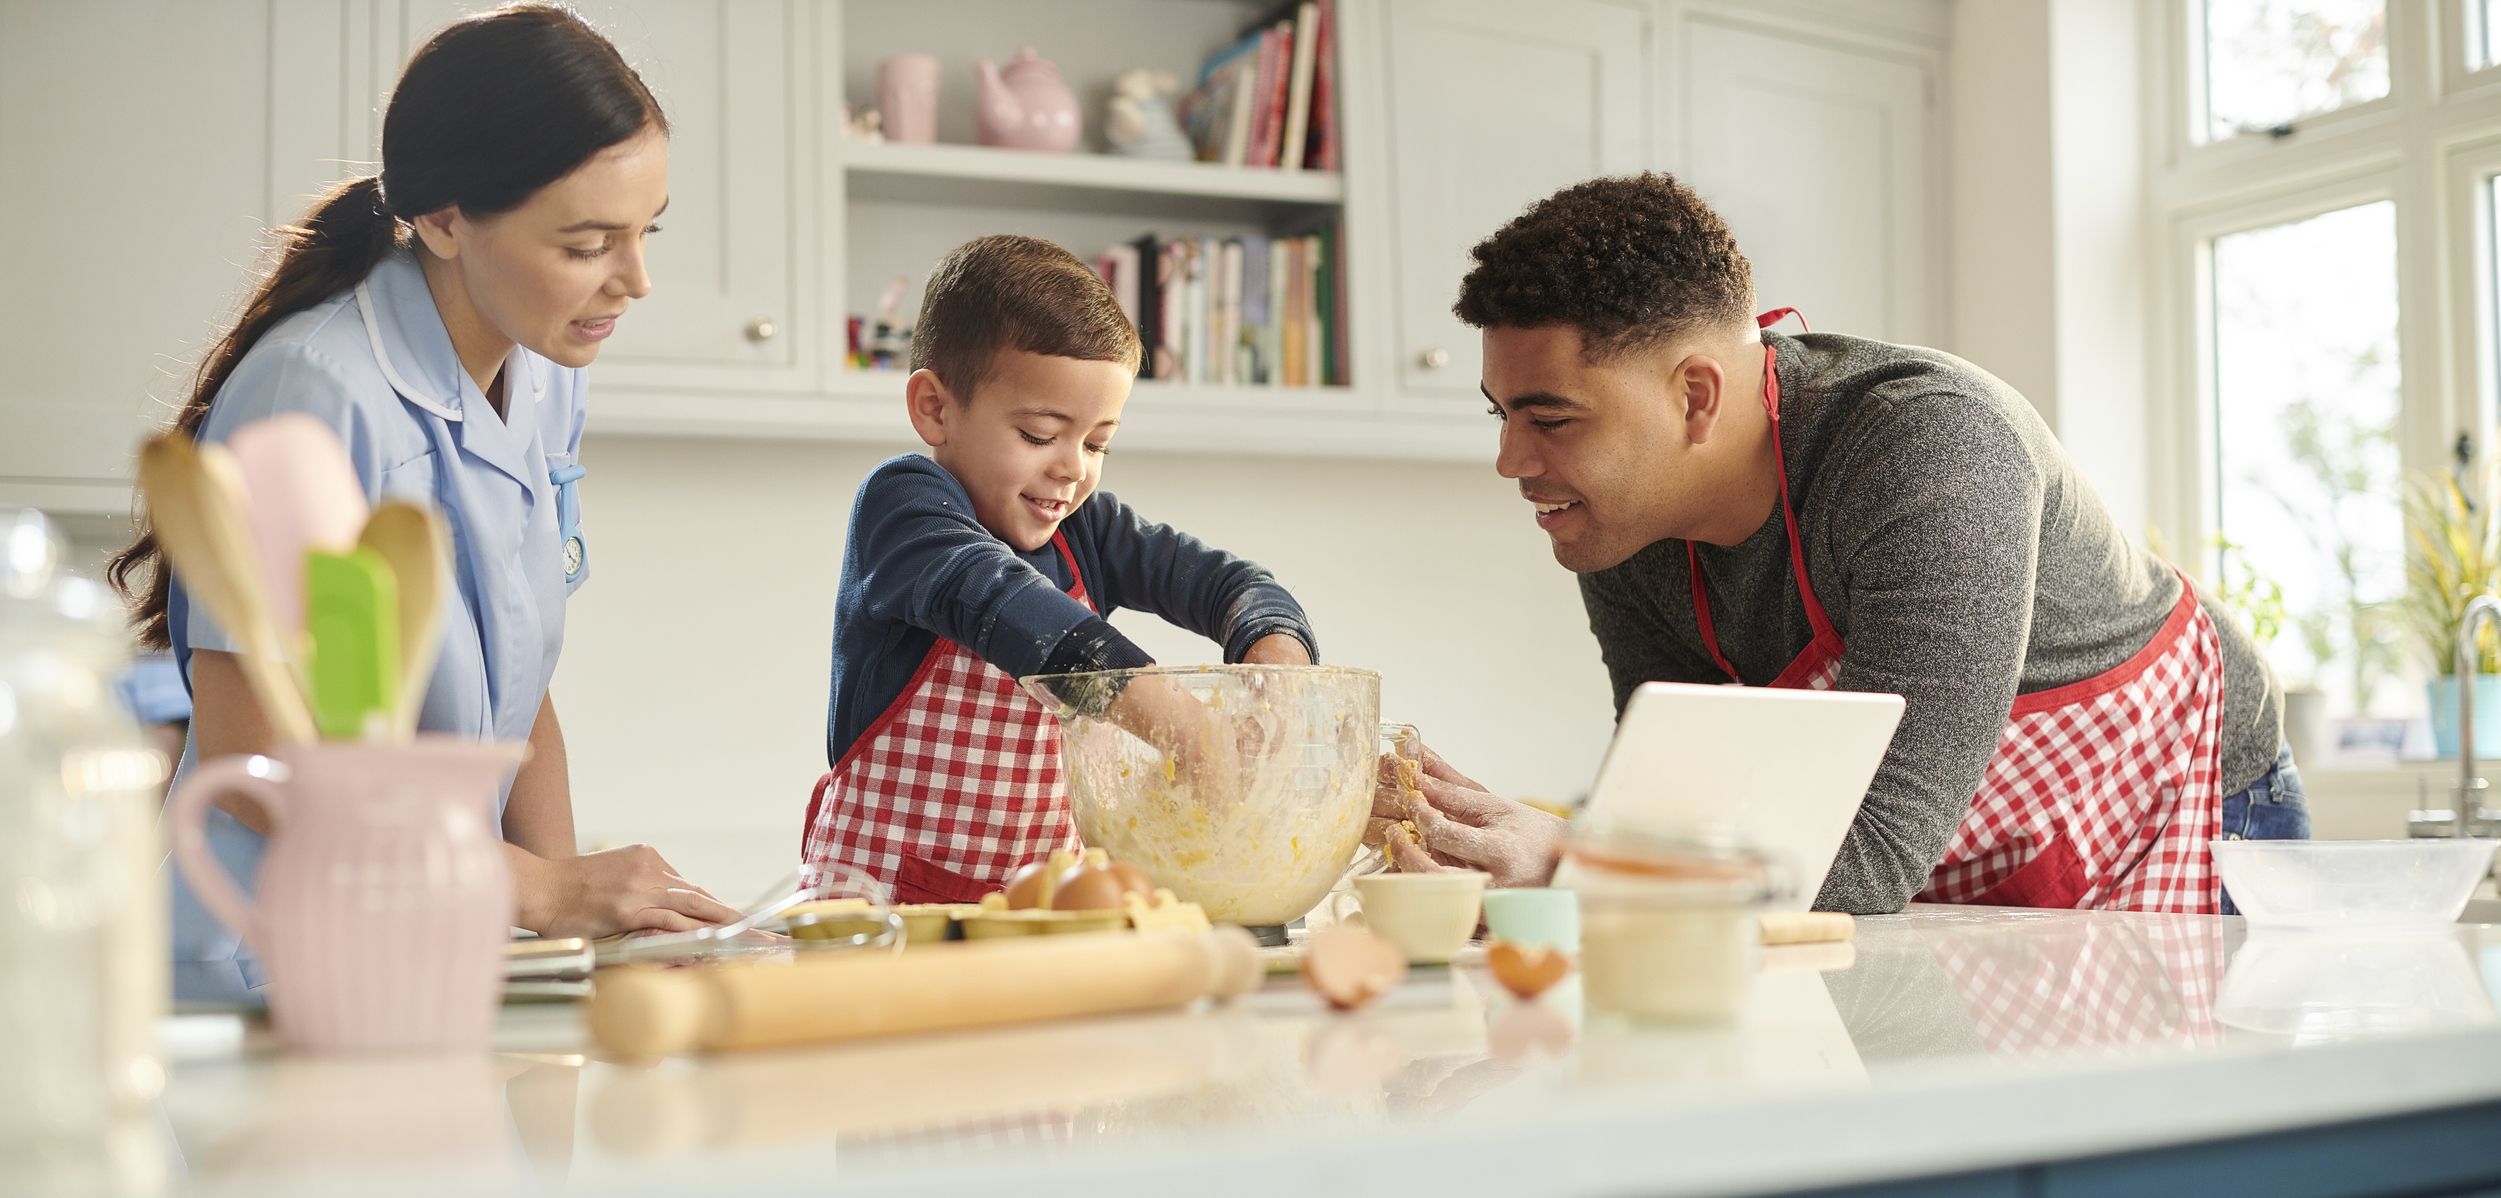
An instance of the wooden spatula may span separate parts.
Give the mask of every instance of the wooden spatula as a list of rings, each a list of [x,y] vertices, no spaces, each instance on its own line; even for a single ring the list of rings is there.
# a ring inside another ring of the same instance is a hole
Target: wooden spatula
[[[138,473],[156,536],[188,592],[237,643],[247,679],[275,736],[287,743],[311,743],[316,737],[314,724],[298,681],[288,666],[258,568],[257,554],[236,495],[241,491],[240,472],[221,446],[196,446],[188,436],[176,433],[155,438],[142,448]]]
[[[360,538],[360,545],[382,557],[394,571],[398,588],[399,678],[401,690],[393,710],[394,734],[403,740],[412,735],[433,673],[441,637],[441,609],[450,579],[448,536],[442,520],[431,508],[399,500],[387,500],[375,509]]]

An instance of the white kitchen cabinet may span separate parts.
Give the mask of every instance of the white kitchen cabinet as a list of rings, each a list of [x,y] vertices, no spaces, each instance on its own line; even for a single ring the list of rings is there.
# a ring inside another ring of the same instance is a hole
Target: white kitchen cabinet
[[[1945,336],[1941,180],[1935,61],[1915,49],[1841,40],[1777,24],[1755,24],[1725,10],[1687,10],[1677,37],[1682,52],[1670,76],[1679,92],[1683,176],[1727,219],[1753,266],[1760,307],[1797,307],[1817,329],[1908,343],[1936,345]]]
[[[1110,78],[1133,65],[1186,69],[1271,7],[1260,0],[592,0],[581,7],[647,76],[673,118],[671,208],[650,248],[657,290],[624,321],[594,372],[593,428],[659,436],[904,440],[895,376],[845,370],[843,318],[965,237],[1007,230],[1053,237],[1084,256],[1141,233],[1291,232],[1343,219],[1351,387],[1139,386],[1124,441],[1139,449],[1483,461],[1492,439],[1477,410],[1478,336],[1449,314],[1470,247],[1539,197],[1584,177],[1658,167],[1692,180],[1728,216],[1755,265],[1762,302],[1804,308],[1817,327],[1930,344],[1943,338],[1942,0],[1547,0],[1340,0],[1343,178],[942,146],[848,146],[840,135],[842,102],[871,100],[876,60],[892,52],[934,52],[944,61],[941,136],[967,138],[972,63],[1030,43],[1062,65],[1095,135]],[[482,0],[242,0],[169,12],[138,27],[90,4],[0,7],[0,212],[0,346],[17,365],[0,383],[0,501],[119,511],[133,444],[157,418],[240,290],[262,226],[297,218],[311,193],[377,159],[382,105],[414,43]]]
[[[192,366],[242,283],[242,266],[251,261],[264,207],[267,33],[256,8],[237,21],[230,5],[170,5],[137,20],[123,6],[83,4],[0,3],[0,363],[0,506],[31,504],[62,512],[127,513],[135,447],[186,393]]]
[[[1644,166],[1648,88],[1646,14],[1640,9],[1586,0],[1545,0],[1535,5],[1486,0],[1388,0],[1384,43],[1391,128],[1385,146],[1392,159],[1391,207],[1394,214],[1396,359],[1401,390],[1417,397],[1477,399],[1481,372],[1479,336],[1450,312],[1473,245],[1549,193],[1590,176],[1637,171]]]
[[[655,292],[636,303],[600,356],[594,393],[615,388],[671,392],[812,392],[819,387],[829,339],[839,334],[839,323],[826,321],[819,302],[816,96],[818,5],[806,0],[582,0],[575,8],[614,41],[658,97],[672,122],[669,207],[647,249]],[[490,4],[454,0],[406,0],[402,59],[443,22]]]

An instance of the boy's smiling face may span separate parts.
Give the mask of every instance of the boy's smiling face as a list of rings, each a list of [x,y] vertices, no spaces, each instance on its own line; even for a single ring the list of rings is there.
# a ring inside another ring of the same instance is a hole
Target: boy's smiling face
[[[969,402],[957,398],[931,370],[915,371],[907,384],[907,403],[916,432],[933,448],[933,457],[966,488],[979,524],[1021,551],[1030,552],[1047,545],[1061,522],[1099,487],[1106,452],[1134,380],[1134,369],[1122,363],[1053,356],[1008,348],[1000,350]]]

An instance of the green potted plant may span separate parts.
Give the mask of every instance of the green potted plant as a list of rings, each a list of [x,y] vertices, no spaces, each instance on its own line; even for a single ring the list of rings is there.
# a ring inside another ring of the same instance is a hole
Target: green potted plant
[[[2441,756],[2454,757],[2458,751],[2457,686],[2456,672],[2460,621],[2471,599],[2501,590],[2501,501],[2492,470],[2480,470],[2464,480],[2448,475],[2417,475],[2408,481],[2404,507],[2411,545],[2402,615],[2408,630],[2433,665],[2434,675],[2428,685],[2434,738]],[[2478,631],[2475,733],[2479,744],[2501,744],[2501,634],[2488,625]]]
[[[2220,563],[2219,584],[2215,594],[2221,605],[2239,621],[2265,656],[2289,619],[2281,585],[2258,568],[2240,545],[2218,536],[2213,542]],[[2327,697],[2311,678],[2286,679],[2283,695],[2283,735],[2298,765],[2312,767],[2323,764],[2330,746],[2327,740]]]

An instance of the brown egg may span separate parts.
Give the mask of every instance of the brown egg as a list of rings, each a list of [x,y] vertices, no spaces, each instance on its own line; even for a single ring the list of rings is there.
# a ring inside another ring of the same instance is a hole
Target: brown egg
[[[1403,953],[1387,940],[1365,929],[1339,925],[1316,933],[1303,943],[1302,970],[1306,982],[1336,1009],[1355,1009],[1402,984],[1408,971]]]
[[[1530,999],[1563,980],[1571,972],[1573,961],[1569,955],[1548,947],[1517,944],[1509,941],[1495,940],[1487,948],[1487,965],[1497,981],[1519,998]]]
[[[1040,900],[1043,882],[1048,875],[1048,861],[1038,860],[1020,867],[1012,873],[1005,889],[1008,908],[1012,910],[1032,909],[1042,905]]]
[[[1141,870],[1125,862],[1112,861],[1105,867],[1120,879],[1124,892],[1133,892],[1152,897],[1154,887],[1150,878]]]
[[[1110,861],[1097,851],[1088,853],[1088,859],[1071,866],[1058,875],[1051,906],[1055,910],[1093,910],[1116,909],[1124,906],[1124,895],[1133,892],[1152,898],[1152,886],[1142,871],[1124,863]]]
[[[1052,908],[1060,911],[1095,910],[1109,910],[1122,908],[1125,891],[1115,873],[1105,868],[1079,866],[1062,873],[1052,900]]]

